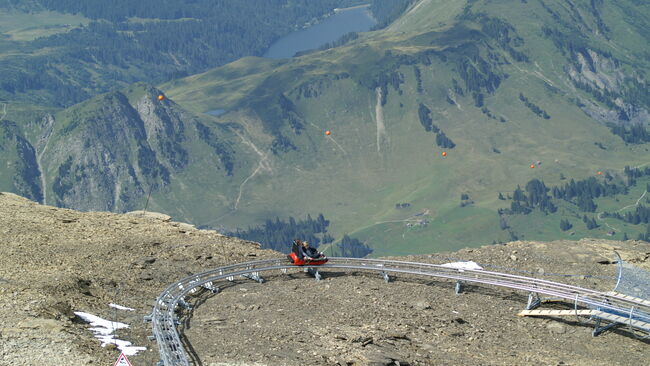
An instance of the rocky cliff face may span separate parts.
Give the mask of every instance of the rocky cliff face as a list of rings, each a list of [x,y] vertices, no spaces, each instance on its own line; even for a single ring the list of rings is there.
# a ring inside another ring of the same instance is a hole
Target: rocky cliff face
[[[650,121],[650,114],[646,101],[639,97],[646,88],[646,81],[638,74],[625,72],[620,61],[609,56],[602,54],[590,49],[580,51],[573,51],[572,56],[573,62],[567,66],[566,73],[575,86],[592,94],[601,106],[592,100],[584,99],[581,104],[583,111],[595,120],[604,123],[637,124],[647,125]]]
[[[163,184],[169,184],[170,169],[162,164],[151,144],[156,142],[155,134],[150,139],[140,114],[130,104],[127,98],[118,91],[101,97],[96,102],[101,104],[101,108],[82,114],[71,111],[71,116],[66,120],[67,126],[58,129],[52,136],[52,140],[62,143],[48,143],[49,153],[45,161],[52,173],[52,190],[54,202],[57,206],[74,207],[81,209],[115,210],[120,206],[128,206],[129,199],[143,196],[148,182],[159,181]]]
[[[9,120],[0,120],[0,163],[3,167],[3,175],[0,179],[3,183],[13,187],[15,191],[20,192],[27,197],[36,201],[42,201],[43,197],[43,187],[40,180],[40,170],[37,161],[36,151],[16,123]]]
[[[48,119],[46,125],[53,125],[52,129],[44,129],[43,137],[39,141],[41,162],[45,172],[48,197],[47,203],[84,210],[128,211],[140,206],[150,191],[160,191],[190,165],[189,146],[201,143],[208,146],[214,143],[218,134],[198,121],[171,101],[156,99],[162,92],[143,84],[136,84],[127,90],[109,93],[68,109]],[[225,146],[220,153],[213,152],[221,162],[225,153],[233,161],[232,150]],[[207,133],[216,137],[205,142],[199,137]],[[223,163],[226,172],[233,167]]]

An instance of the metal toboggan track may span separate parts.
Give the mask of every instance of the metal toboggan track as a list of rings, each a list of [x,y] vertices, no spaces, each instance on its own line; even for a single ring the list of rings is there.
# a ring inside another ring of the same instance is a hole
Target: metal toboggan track
[[[157,298],[152,313],[146,319],[152,321],[153,337],[158,345],[161,358],[160,366],[188,366],[192,363],[183,347],[177,327],[179,321],[175,316],[175,310],[178,306],[189,307],[184,297],[202,288],[218,293],[218,288],[213,282],[221,280],[233,280],[238,275],[262,282],[261,272],[302,268],[311,272],[320,280],[320,270],[335,269],[374,271],[381,273],[388,282],[390,274],[406,274],[442,278],[457,281],[457,292],[463,282],[497,286],[531,293],[527,309],[539,305],[539,295],[545,295],[575,303],[576,308],[581,307],[596,309],[600,312],[615,315],[609,318],[620,320],[619,324],[644,332],[650,333],[650,302],[611,292],[607,293],[541,279],[491,271],[453,268],[441,265],[423,263],[372,259],[342,258],[334,257],[326,264],[318,266],[308,266],[298,267],[290,263],[285,259],[272,259],[242,263],[225,266],[187,277],[167,287]]]

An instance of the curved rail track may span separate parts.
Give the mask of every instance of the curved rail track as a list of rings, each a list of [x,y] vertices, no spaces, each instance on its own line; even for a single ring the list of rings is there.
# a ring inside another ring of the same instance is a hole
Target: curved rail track
[[[301,267],[312,271],[319,278],[319,271],[329,269],[359,270],[379,272],[389,281],[389,274],[405,274],[444,278],[457,281],[497,286],[531,293],[527,307],[531,308],[531,302],[543,295],[575,303],[576,315],[578,307],[595,309],[604,314],[611,314],[620,321],[616,323],[627,325],[630,329],[650,333],[650,301],[635,298],[615,293],[606,293],[561,283],[535,278],[491,271],[451,268],[443,265],[387,260],[347,258],[331,258],[327,264],[313,267],[308,265]],[[203,288],[215,293],[220,291],[214,282],[222,280],[232,280],[238,276],[243,276],[263,283],[260,272],[301,268],[290,263],[285,259],[270,259],[230,265],[214,269],[185,278],[167,287],[157,298],[151,315],[146,318],[152,322],[153,337],[157,342],[161,357],[161,366],[189,366],[191,361],[183,346],[180,335],[176,327],[179,323],[175,311],[178,306],[188,307],[185,297]]]

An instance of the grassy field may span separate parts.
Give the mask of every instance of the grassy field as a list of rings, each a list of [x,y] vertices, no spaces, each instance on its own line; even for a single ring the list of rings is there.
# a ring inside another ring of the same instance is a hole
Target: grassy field
[[[77,27],[81,24],[86,25],[90,20],[82,16],[48,11],[29,13],[4,9],[0,9],[0,33],[6,39],[13,41],[31,41],[38,38],[69,31]]]
[[[560,238],[566,239],[587,237],[602,238],[608,238],[614,240],[622,240],[625,233],[629,239],[636,239],[640,233],[645,233],[647,224],[634,225],[614,218],[602,218],[598,215],[603,212],[618,212],[623,215],[628,211],[634,212],[636,203],[648,205],[648,201],[644,199],[648,193],[644,195],[646,184],[650,182],[650,178],[645,177],[638,181],[637,185],[630,188],[629,194],[610,197],[604,197],[594,200],[598,207],[596,213],[589,213],[581,212],[575,205],[559,200],[553,200],[558,206],[558,212],[552,215],[536,212],[529,215],[519,215],[511,216],[508,221],[514,231],[521,234],[521,238],[525,240],[536,240],[545,241]],[[594,229],[588,230],[582,219],[585,214],[590,219],[595,219],[599,227]],[[566,219],[574,226],[570,229],[563,232],[560,228],[561,219]]]
[[[217,118],[221,121],[241,121],[259,136],[269,136],[266,128],[279,120],[268,106],[278,102],[273,99],[282,92],[293,102],[305,128],[291,140],[299,150],[276,155],[269,152],[268,141],[258,140],[272,165],[271,171],[261,172],[246,182],[236,210],[215,208],[215,219],[205,221],[230,226],[259,222],[267,218],[294,216],[321,212],[332,221],[331,230],[337,238],[346,233],[370,243],[377,255],[423,253],[510,240],[509,234],[499,229],[497,209],[504,206],[497,196],[538,177],[550,185],[561,183],[561,177],[582,179],[603,170],[620,172],[624,166],[648,163],[647,145],[627,145],[602,125],[596,123],[576,106],[573,97],[589,97],[575,90],[562,68],[564,57],[549,40],[539,36],[539,28],[549,20],[539,6],[497,1],[490,4],[487,11],[513,21],[517,33],[525,42],[523,49],[534,62],[511,62],[496,69],[506,75],[496,92],[486,94],[484,104],[493,115],[505,118],[506,123],[487,117],[468,95],[456,96],[456,106],[447,102],[452,77],[458,78],[456,64],[429,57],[429,63],[415,63],[420,70],[422,90],[417,91],[413,65],[400,65],[400,59],[387,54],[416,57],[425,50],[443,50],[466,41],[462,32],[451,38],[447,32],[466,3],[449,4],[435,0],[422,2],[385,31],[370,33],[349,45],[282,62],[249,58],[203,74],[165,84],[161,87],[176,101],[199,113],[218,108],[237,111]],[[561,206],[561,214],[547,216],[537,213],[512,220],[522,238],[545,240],[608,234],[603,229],[587,231],[582,222],[572,218],[575,230],[561,232],[558,221],[576,214]],[[425,132],[416,113],[421,102],[431,110],[434,123],[458,145],[443,159],[434,134]],[[395,71],[403,78],[398,90],[388,85],[387,103],[381,108],[383,127],[377,121],[377,92],[366,85],[371,79]],[[518,99],[520,92],[550,114],[550,119],[539,118]],[[536,17],[523,19],[519,15],[531,6]],[[460,208],[462,193],[469,195],[473,203]],[[307,87],[318,95],[310,98],[301,94]],[[409,209],[395,209],[396,203],[410,202]],[[291,136],[291,131],[285,126],[280,131]],[[324,130],[332,130],[332,136],[324,136]],[[346,72],[348,77],[332,78]],[[248,167],[254,172],[256,163]]]
[[[283,61],[248,57],[216,69],[160,85],[169,101],[215,131],[215,138],[228,144],[234,153],[233,175],[225,175],[210,148],[189,132],[185,145],[191,158],[186,169],[175,174],[169,186],[154,193],[148,207],[196,224],[232,230],[262,223],[267,219],[312,216],[322,212],[331,222],[331,234],[340,239],[345,233],[362,240],[374,248],[374,256],[442,251],[511,240],[511,235],[500,228],[497,210],[510,204],[496,198],[537,177],[550,186],[561,184],[567,179],[584,179],[602,171],[620,173],[624,167],[649,163],[648,144],[627,144],[582,111],[577,101],[592,101],[594,96],[576,87],[566,70],[577,62],[569,52],[544,35],[545,25],[571,28],[570,16],[578,17],[564,2],[550,0],[548,10],[536,2],[422,0],[387,29],[366,33],[347,45]],[[648,74],[648,61],[634,45],[647,43],[642,32],[647,21],[642,16],[630,17],[631,1],[623,0],[617,7],[608,3],[602,12],[611,29],[607,39],[593,32],[574,37],[598,52],[601,58],[616,57],[616,69],[595,72],[604,79],[614,79],[621,73]],[[612,237],[603,221],[599,229],[587,230],[575,206],[558,202],[558,213],[550,216],[539,212],[510,218],[512,229],[522,239],[546,240],[592,236],[620,238],[625,231],[631,239],[644,230],[608,218],[605,222],[620,229]],[[79,24],[53,15],[41,24],[6,23],[0,29],[10,40],[16,34],[28,37],[27,29],[58,29],[57,24]],[[57,114],[59,131],[80,119],[71,114],[99,114],[103,107],[101,96]],[[425,131],[418,113],[421,104],[430,109],[432,122],[457,145],[452,149],[437,146],[435,133]],[[596,200],[600,210],[618,210],[641,197],[642,181],[625,196]],[[598,29],[598,18],[590,10],[591,2],[579,1],[581,29]],[[143,85],[136,85],[123,91],[132,105],[146,95]],[[520,100],[522,94],[551,118],[542,118]],[[569,219],[574,228],[563,231],[558,227],[561,219]],[[228,112],[217,117],[204,114],[217,108]],[[517,62],[513,49],[529,59]],[[50,166],[48,176],[54,176],[59,166]],[[399,203],[409,203],[407,208],[395,208]],[[461,194],[469,197],[461,206]]]
[[[507,234],[498,228],[498,192],[511,190],[535,177],[542,177],[550,183],[558,183],[561,176],[580,178],[602,169],[620,169],[627,164],[643,163],[643,147],[626,146],[605,128],[598,126],[576,111],[562,118],[564,105],[549,101],[549,111],[554,117],[549,121],[537,121],[529,112],[509,103],[517,95],[496,95],[487,101],[487,105],[510,118],[506,124],[490,121],[470,106],[448,110],[439,102],[428,100],[435,111],[446,119],[435,122],[458,144],[444,159],[440,155],[442,149],[435,146],[432,135],[424,133],[417,116],[417,99],[411,99],[405,90],[404,95],[390,94],[384,110],[386,140],[377,149],[377,130],[374,114],[376,98],[373,92],[360,90],[354,83],[344,80],[336,83],[300,111],[308,123],[302,135],[301,154],[288,153],[274,166],[274,172],[264,172],[246,183],[237,211],[217,221],[226,226],[238,225],[242,222],[260,222],[269,217],[301,216],[308,212],[323,212],[332,222],[332,230],[336,236],[347,233],[371,243],[377,255],[422,253],[509,240]],[[409,228],[402,222],[380,222],[406,220],[414,214],[426,210],[430,212],[427,226]],[[459,208],[461,192],[469,194],[475,204]],[[411,202],[409,211],[396,210],[395,203]],[[532,81],[514,76],[506,83],[525,84]],[[605,153],[593,144],[599,140],[613,149]],[[559,234],[559,217],[548,227],[556,227],[547,237]],[[528,165],[538,160],[543,162],[535,170]],[[327,137],[322,133],[330,129],[334,135]],[[550,140],[554,142],[551,148],[543,143]],[[509,88],[504,86],[504,94],[508,94]],[[566,123],[568,119],[581,123]],[[502,153],[493,153],[495,147]]]

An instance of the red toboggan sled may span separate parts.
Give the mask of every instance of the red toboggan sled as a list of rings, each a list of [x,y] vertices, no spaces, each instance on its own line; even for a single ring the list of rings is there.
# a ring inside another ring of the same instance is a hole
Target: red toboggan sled
[[[324,256],[317,258],[309,260],[309,259],[302,258],[302,259],[297,256],[294,252],[292,252],[286,257],[288,257],[290,261],[292,261],[294,265],[300,266],[309,265],[321,265],[327,263],[328,259]]]

